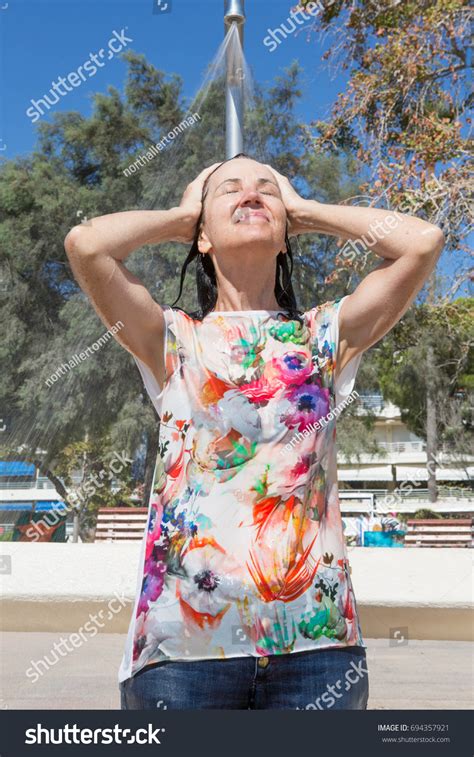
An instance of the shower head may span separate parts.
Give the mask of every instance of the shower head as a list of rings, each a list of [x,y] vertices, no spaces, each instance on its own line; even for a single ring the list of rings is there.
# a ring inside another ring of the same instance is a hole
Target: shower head
[[[225,0],[224,3],[225,10],[224,11],[224,20],[226,33],[228,31],[232,23],[236,23],[240,27],[245,23],[244,0]]]

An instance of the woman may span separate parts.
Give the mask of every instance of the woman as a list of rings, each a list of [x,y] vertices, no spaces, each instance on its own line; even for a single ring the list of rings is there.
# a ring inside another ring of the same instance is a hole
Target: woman
[[[136,601],[119,676],[122,709],[366,709],[368,696],[366,647],[361,634],[344,541],[337,492],[335,421],[351,394],[362,353],[383,337],[403,316],[435,266],[445,240],[440,229],[415,217],[377,209],[323,204],[299,197],[287,179],[270,167],[241,155],[206,169],[187,188],[179,206],[166,211],[132,211],[103,216],[72,229],[64,243],[75,275],[107,328],[122,320],[116,339],[134,356],[161,422],[159,431],[164,470],[154,481],[147,532],[142,545]],[[287,234],[323,233],[354,241],[371,233],[381,264],[365,276],[352,294],[298,313],[291,283],[291,252]],[[192,314],[156,302],[123,262],[139,246],[170,241],[194,243],[181,274],[181,289],[187,264],[196,257],[200,312]]]

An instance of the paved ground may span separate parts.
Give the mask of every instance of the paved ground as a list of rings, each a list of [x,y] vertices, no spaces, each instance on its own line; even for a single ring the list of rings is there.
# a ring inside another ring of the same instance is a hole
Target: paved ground
[[[0,709],[119,709],[117,674],[125,639],[121,634],[98,634],[64,657],[51,667],[34,684],[26,674],[32,664],[47,655],[53,660],[51,653],[53,643],[59,640],[59,635],[48,633],[5,633],[0,638]],[[370,696],[368,709],[473,709],[473,644],[468,642],[424,641],[412,640],[392,647],[386,639],[367,640]]]

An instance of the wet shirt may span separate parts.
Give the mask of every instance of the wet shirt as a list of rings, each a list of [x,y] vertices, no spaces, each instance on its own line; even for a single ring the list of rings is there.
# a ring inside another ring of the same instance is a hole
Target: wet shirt
[[[350,402],[361,353],[352,359],[335,380],[339,310],[345,297],[305,311],[302,324],[282,311],[241,311],[210,313],[201,321],[176,308],[164,306],[166,376],[162,391],[147,366],[135,357],[147,391],[160,418],[159,453],[149,506],[148,522],[141,548],[136,599],[119,676],[121,682],[152,663],[171,660],[197,660],[293,653],[323,648],[355,645],[364,646],[352,586],[339,506],[336,459],[336,419]]]

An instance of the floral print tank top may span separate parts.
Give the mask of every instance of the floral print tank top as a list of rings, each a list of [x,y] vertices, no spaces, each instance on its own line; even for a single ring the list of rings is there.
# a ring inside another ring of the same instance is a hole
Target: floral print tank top
[[[147,391],[160,418],[159,453],[149,506],[148,524],[142,542],[136,599],[118,680],[123,681],[152,663],[294,653],[324,648],[356,645],[364,647],[352,585],[339,506],[336,459],[336,418],[341,405],[350,397],[362,354],[352,358],[335,381],[339,310],[345,297],[305,311],[301,323],[281,311],[254,311],[210,312],[202,321],[168,305],[163,308],[166,326],[165,353],[166,377],[162,391],[147,366],[135,357]]]

